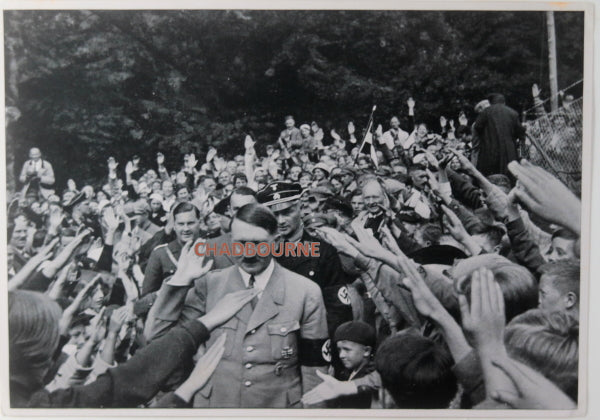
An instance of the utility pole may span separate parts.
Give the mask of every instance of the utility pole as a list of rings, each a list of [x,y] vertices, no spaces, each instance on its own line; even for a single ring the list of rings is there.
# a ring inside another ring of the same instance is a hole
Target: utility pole
[[[553,11],[547,11],[547,20],[548,42],[549,77],[551,98],[551,111],[555,112],[558,108],[558,91],[557,68],[556,40],[554,16]]]

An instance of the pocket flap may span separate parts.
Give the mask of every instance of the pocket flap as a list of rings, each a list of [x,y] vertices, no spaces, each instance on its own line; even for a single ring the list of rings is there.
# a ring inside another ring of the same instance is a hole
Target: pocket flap
[[[291,332],[299,330],[300,328],[299,322],[296,320],[291,321],[280,323],[275,323],[267,325],[268,335],[274,335],[287,336]]]

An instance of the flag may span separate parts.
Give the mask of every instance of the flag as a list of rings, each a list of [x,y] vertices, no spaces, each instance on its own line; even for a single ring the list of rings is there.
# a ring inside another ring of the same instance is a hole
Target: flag
[[[378,161],[375,147],[373,143],[373,136],[371,131],[372,127],[372,120],[369,125],[362,144],[361,148],[359,149],[359,153],[369,154],[376,168],[378,168]]]

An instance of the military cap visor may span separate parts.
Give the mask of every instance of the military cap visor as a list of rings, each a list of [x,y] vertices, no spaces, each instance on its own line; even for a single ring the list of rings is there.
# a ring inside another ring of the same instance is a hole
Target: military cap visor
[[[297,183],[282,182],[280,181],[269,184],[257,193],[257,199],[259,203],[268,207],[274,212],[286,209],[294,205],[300,197],[302,193],[302,187]]]

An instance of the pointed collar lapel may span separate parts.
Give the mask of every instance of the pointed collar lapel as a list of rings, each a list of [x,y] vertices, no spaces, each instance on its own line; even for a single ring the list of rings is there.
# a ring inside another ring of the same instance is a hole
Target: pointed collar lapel
[[[238,269],[236,265],[229,267],[229,274],[228,276],[224,294],[232,293],[238,291],[243,290],[246,288]],[[251,304],[247,303],[241,310],[237,312],[235,316],[239,319],[245,322],[251,316],[252,312]]]

